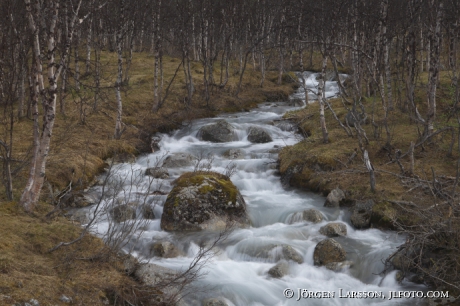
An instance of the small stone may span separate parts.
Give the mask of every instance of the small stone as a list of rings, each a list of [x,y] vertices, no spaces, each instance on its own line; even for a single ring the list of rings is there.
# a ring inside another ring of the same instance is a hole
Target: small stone
[[[283,257],[288,260],[291,260],[301,264],[304,262],[302,255],[299,253],[292,247],[288,245],[283,245],[282,250]]]
[[[341,222],[331,222],[326,225],[321,227],[319,231],[321,234],[329,237],[346,236],[347,234],[347,229],[345,224]]]
[[[329,193],[324,204],[325,207],[338,207],[340,206],[340,202],[345,198],[345,194],[344,193],[341,189],[337,188],[335,188]]]
[[[374,201],[372,200],[369,200],[365,201],[361,201],[356,203],[352,211],[352,214],[350,220],[354,227],[358,229],[362,229],[369,228],[370,226],[372,213],[372,209],[374,205]]]
[[[303,212],[302,216],[305,221],[309,221],[314,223],[318,223],[322,221],[323,220],[323,216],[321,212],[315,209],[310,209],[303,211]]]
[[[285,261],[281,261],[278,263],[269,270],[268,273],[271,276],[275,278],[281,278],[288,274],[289,270],[289,267],[287,262]]]

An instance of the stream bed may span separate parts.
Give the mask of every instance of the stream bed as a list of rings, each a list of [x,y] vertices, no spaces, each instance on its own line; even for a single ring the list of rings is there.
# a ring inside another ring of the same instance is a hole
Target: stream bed
[[[161,230],[160,222],[164,201],[172,187],[171,182],[185,172],[195,170],[195,165],[168,168],[169,178],[153,179],[145,174],[146,169],[162,164],[166,156],[175,153],[187,153],[201,158],[201,165],[221,174],[234,167],[231,179],[244,197],[252,227],[235,229],[219,247],[214,257],[202,270],[207,274],[194,285],[209,290],[199,290],[186,296],[183,302],[187,305],[201,305],[201,301],[208,298],[218,298],[230,305],[252,306],[261,305],[412,305],[423,302],[417,299],[390,299],[390,291],[415,290],[427,290],[423,286],[405,282],[400,284],[395,280],[396,270],[384,276],[379,274],[384,268],[384,260],[402,244],[405,238],[394,232],[375,229],[355,230],[350,222],[350,213],[345,209],[323,207],[325,197],[283,186],[276,169],[277,153],[280,148],[297,143],[301,138],[289,123],[281,120],[285,112],[297,108],[284,101],[259,104],[258,108],[242,113],[226,114],[216,117],[189,122],[173,133],[159,135],[159,149],[151,154],[141,156],[133,163],[124,163],[113,166],[109,177],[102,175],[101,180],[107,179],[105,186],[93,186],[89,192],[103,197],[100,206],[108,206],[120,203],[142,202],[148,204],[156,218],[147,222],[140,217],[137,222],[145,222],[138,228],[139,236],[127,245],[138,258],[174,270],[185,269],[191,263],[207,233],[174,233]],[[316,244],[327,237],[319,233],[319,228],[332,221],[339,221],[346,224],[347,236],[335,238],[347,251],[347,260],[354,263],[338,271],[333,271],[313,265],[313,254]],[[303,257],[303,263],[289,262],[288,274],[281,278],[273,278],[266,272],[277,263],[273,258],[259,257],[252,250],[269,245],[289,245]],[[235,127],[237,140],[224,143],[212,143],[196,138],[200,127],[214,122],[222,118]],[[173,258],[163,258],[152,256],[150,246],[157,241],[169,241],[179,249],[181,256]],[[256,145],[248,141],[247,129],[254,126],[261,127],[269,133],[274,141]],[[111,221],[110,214],[101,214],[95,225],[94,232],[103,237],[120,226]],[[314,207],[323,214],[324,220],[317,224],[297,218],[295,214]],[[305,85],[313,90],[318,86],[317,74],[305,72]],[[326,97],[334,97],[338,91],[337,83],[329,80],[326,84]],[[373,298],[357,298],[352,292],[370,292]],[[292,98],[304,99],[302,86]],[[316,98],[314,94],[310,93],[310,102]],[[228,156],[229,149],[233,153]],[[293,294],[291,298],[284,297]]]

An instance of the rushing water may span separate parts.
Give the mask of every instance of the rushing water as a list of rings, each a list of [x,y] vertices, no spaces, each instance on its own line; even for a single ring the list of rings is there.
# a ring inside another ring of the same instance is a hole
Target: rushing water
[[[160,181],[144,175],[146,168],[159,164],[168,153],[183,152],[205,157],[212,153],[212,170],[223,173],[230,163],[236,164],[236,171],[231,179],[245,198],[252,227],[233,231],[210,263],[203,269],[207,274],[199,281],[198,286],[213,288],[207,292],[193,294],[187,297],[186,304],[200,305],[199,301],[211,297],[223,298],[229,305],[365,305],[376,303],[380,305],[415,304],[415,300],[389,299],[389,291],[423,289],[409,283],[397,284],[394,271],[384,277],[379,275],[383,268],[383,261],[402,243],[404,238],[391,231],[381,231],[376,229],[356,230],[350,225],[348,211],[323,207],[324,198],[318,195],[284,187],[276,173],[277,148],[294,144],[301,139],[282,124],[274,125],[274,121],[279,120],[285,112],[295,108],[284,102],[274,103],[264,103],[250,112],[222,115],[216,118],[196,120],[173,133],[161,135],[160,151],[138,158],[134,164],[120,164],[113,168],[109,182],[104,188],[104,199],[100,205],[108,205],[116,198],[126,202],[144,200],[153,207],[157,218],[142,227],[144,231],[134,249],[137,256],[156,264],[176,270],[187,268],[198,250],[198,245],[206,233],[171,233],[162,231],[160,227],[162,208],[167,193],[172,187],[170,183],[182,173],[193,170],[194,166],[169,169],[170,178]],[[312,265],[315,245],[326,237],[317,232],[321,226],[336,220],[346,223],[348,233],[346,237],[335,238],[347,250],[347,260],[353,261],[353,265],[338,272]],[[275,260],[253,257],[249,250],[271,244],[288,244],[303,255],[304,264],[289,262],[289,274],[280,279],[269,277],[267,271],[275,265]],[[236,128],[238,140],[226,143],[212,143],[199,140],[196,136],[199,128],[220,119],[225,119]],[[187,255],[169,259],[149,257],[149,245],[158,240],[172,242]],[[263,127],[273,137],[273,142],[262,144],[252,144],[247,139],[247,129],[252,126]],[[292,222],[294,214],[309,208],[315,208],[321,211],[326,219],[316,224],[305,221]],[[327,291],[335,294],[334,298],[311,298],[298,300],[298,288],[314,291]],[[382,292],[386,298],[362,299],[339,297],[351,291]],[[96,224],[98,233],[103,236],[112,226],[105,215]],[[238,159],[230,160],[221,156],[228,149],[240,149],[243,155]],[[338,90],[336,82],[326,82],[326,97],[335,96]],[[315,73],[305,73],[307,87],[315,90],[317,83]],[[284,298],[283,291],[287,288],[294,290],[294,297],[290,299]],[[303,99],[304,93],[301,87],[294,97]],[[94,187],[92,191],[101,194],[103,187]],[[311,94],[310,100],[315,99],[315,95]]]

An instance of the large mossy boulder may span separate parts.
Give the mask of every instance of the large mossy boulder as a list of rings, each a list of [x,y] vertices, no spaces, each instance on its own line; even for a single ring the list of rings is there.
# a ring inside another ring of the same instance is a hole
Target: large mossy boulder
[[[169,231],[189,231],[212,230],[223,230],[229,222],[235,222],[238,226],[250,224],[247,215],[245,202],[239,191],[227,176],[213,172],[188,172],[179,177],[175,182],[175,186],[169,194],[164,205],[163,214],[161,220],[161,229]]]
[[[252,143],[264,143],[273,142],[272,138],[268,132],[262,128],[256,127],[250,127],[248,130],[248,140]]]
[[[230,142],[236,140],[236,136],[234,128],[231,124],[224,120],[220,120],[215,123],[204,126],[200,128],[197,135],[201,140],[208,141],[216,143]]]
[[[313,256],[314,258],[314,264],[320,266],[343,261],[346,259],[346,252],[340,244],[335,239],[329,238],[318,243],[315,248]]]

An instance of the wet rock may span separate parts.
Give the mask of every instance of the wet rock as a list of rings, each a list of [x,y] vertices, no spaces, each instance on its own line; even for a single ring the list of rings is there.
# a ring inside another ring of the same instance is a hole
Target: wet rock
[[[150,249],[151,250],[151,254],[154,256],[165,258],[174,258],[180,256],[184,255],[183,254],[175,245],[168,241],[164,241],[162,242],[157,242],[153,244],[152,245]]]
[[[234,131],[234,127],[231,124],[224,120],[220,120],[215,123],[204,126],[199,130],[197,135],[201,140],[208,141],[216,143],[228,142],[236,140],[236,135]]]
[[[289,120],[278,120],[274,122],[274,126],[278,127],[279,129],[283,131],[296,132],[298,129],[297,125],[291,121]]]
[[[125,271],[128,275],[132,275],[138,268],[140,264],[139,263],[136,257],[133,256],[129,254],[123,258],[123,266],[124,264]]]
[[[159,136],[155,136],[151,138],[151,141],[150,146],[152,150],[152,153],[160,150],[160,147],[159,142],[161,141],[161,137]]]
[[[346,236],[347,234],[347,228],[345,224],[341,222],[331,222],[333,223],[329,223],[326,225],[321,227],[319,231],[321,234],[329,237]]]
[[[321,212],[316,209],[310,209],[303,211],[302,216],[303,220],[315,223],[317,223],[321,222],[324,218]]]
[[[186,153],[173,153],[165,158],[164,163],[163,161],[162,167],[169,168],[176,168],[183,167],[192,166],[196,158],[190,154]]]
[[[276,262],[280,260],[291,260],[300,264],[304,262],[302,255],[292,247],[288,245],[284,244],[279,245],[275,244],[270,244],[266,245],[252,245],[238,251],[255,258],[267,259],[271,261]]]
[[[242,196],[238,190],[227,176],[215,172],[197,173],[188,172],[184,174],[175,181],[175,186],[169,194],[166,200],[161,220],[161,229],[169,231],[197,231],[206,229],[209,230],[219,230],[223,228],[230,222],[235,222],[237,226],[248,225],[249,221],[246,210],[246,204]]]
[[[408,257],[404,251],[400,251],[398,252],[392,256],[391,261],[391,263],[395,269],[404,271],[408,271],[411,268],[412,264],[412,260]]]
[[[289,272],[289,266],[287,262],[283,260],[283,261],[278,262],[276,265],[269,269],[268,274],[272,277],[277,278],[281,278],[288,274]]]
[[[146,169],[145,174],[157,179],[165,179],[169,178],[169,174],[168,169],[167,169],[164,167],[152,167],[154,168],[150,168]]]
[[[324,204],[325,207],[338,207],[340,206],[340,202],[345,198],[345,194],[344,193],[341,189],[337,188],[335,188],[329,193]]]
[[[344,269],[347,269],[351,267],[354,263],[351,261],[343,261],[341,262],[331,262],[326,264],[325,267],[330,270],[338,272]]]
[[[291,260],[300,264],[301,264],[304,262],[303,257],[300,253],[295,250],[295,249],[288,245],[283,245],[282,248],[282,257],[287,260]]]
[[[252,142],[253,143],[266,143],[271,142],[273,141],[271,137],[267,131],[261,128],[257,127],[250,127],[248,130],[248,141]]]
[[[374,205],[374,201],[372,200],[369,200],[365,201],[357,201],[354,206],[352,212],[351,218],[351,222],[355,228],[360,229],[364,229],[369,227],[371,222],[372,213],[372,209]]]
[[[223,157],[231,159],[238,159],[243,157],[243,153],[242,150],[238,149],[230,149],[226,151],[222,154]]]
[[[217,298],[212,298],[204,300],[203,299],[202,305],[205,306],[227,306],[229,305],[225,302]]]
[[[128,220],[135,219],[136,213],[136,209],[132,205],[126,204],[122,204],[124,205],[119,205],[109,210],[109,213],[113,220],[114,220],[119,223],[124,222]]]
[[[314,264],[320,266],[335,262],[343,262],[346,258],[346,253],[342,246],[338,242],[331,238],[328,238],[318,243],[315,248],[313,256],[314,258]]]
[[[156,218],[153,208],[149,205],[145,204],[143,206],[142,204],[141,210],[143,219],[145,219],[152,220]]]

